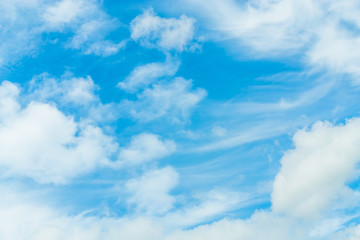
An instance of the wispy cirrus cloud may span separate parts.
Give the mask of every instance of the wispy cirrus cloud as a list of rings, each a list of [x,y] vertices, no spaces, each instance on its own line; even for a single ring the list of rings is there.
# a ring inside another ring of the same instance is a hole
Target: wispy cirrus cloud
[[[358,69],[358,51],[351,50],[351,46],[355,46],[359,40],[358,28],[359,20],[354,11],[360,7],[356,1],[349,1],[345,3],[337,3],[329,1],[314,1],[308,0],[299,2],[290,0],[272,1],[253,0],[242,3],[232,0],[207,2],[202,0],[190,1],[184,0],[185,6],[195,6],[202,11],[194,11],[205,20],[205,25],[210,31],[210,36],[217,41],[231,40],[238,47],[232,49],[243,49],[242,53],[248,53],[247,58],[286,58],[292,56],[298,56],[301,63],[311,68],[322,69],[334,73],[354,75],[353,81],[357,83]]]
[[[58,33],[69,36],[66,43],[61,47],[66,46],[72,49],[79,50],[84,54],[92,54],[102,56],[107,56],[115,54],[126,45],[126,41],[114,42],[106,39],[107,34],[119,26],[118,20],[112,18],[102,10],[101,2],[94,0],[87,0],[75,1],[71,0],[53,1],[44,1],[39,1],[2,1],[1,6],[1,15],[0,22],[1,26],[0,35],[3,40],[0,46],[0,64],[5,66],[16,62],[24,56],[36,56],[38,48],[43,44],[49,43],[43,40],[43,35],[49,33]],[[51,40],[53,43],[57,41],[56,38]]]
[[[178,70],[180,66],[180,62],[172,57],[168,56],[165,62],[159,62],[149,63],[135,67],[135,69],[128,75],[124,81],[118,83],[118,87],[128,92],[134,93],[135,92],[142,88],[145,88],[152,83],[164,77],[174,76]]]
[[[138,99],[137,101],[126,101],[122,102],[123,108],[127,109],[132,117],[140,121],[146,122],[161,118],[165,118],[174,123],[182,122],[187,120],[191,112],[196,106],[207,94],[205,90],[200,88],[192,90],[192,81],[181,78],[175,78],[171,83],[159,83],[155,84],[150,88],[145,89],[145,90],[137,95]]]

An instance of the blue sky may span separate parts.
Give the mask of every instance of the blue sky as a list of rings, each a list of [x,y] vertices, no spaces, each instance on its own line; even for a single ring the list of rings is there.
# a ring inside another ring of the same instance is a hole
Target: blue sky
[[[95,239],[167,240],[238,239],[316,240],[321,239],[354,240],[360,238],[359,204],[360,121],[359,117],[360,53],[356,47],[360,42],[360,4],[354,0],[336,3],[332,1],[254,0],[243,1],[229,0],[119,1],[111,0],[2,0],[0,4],[0,190],[0,239]]]

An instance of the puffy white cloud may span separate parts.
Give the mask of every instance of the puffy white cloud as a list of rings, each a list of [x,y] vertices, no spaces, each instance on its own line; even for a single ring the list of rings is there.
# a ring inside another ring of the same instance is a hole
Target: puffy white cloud
[[[157,135],[146,133],[144,133],[139,135],[133,136],[129,146],[121,149],[119,155],[119,162],[116,164],[128,166],[133,166],[142,164],[150,161],[156,159],[164,157],[174,152],[176,148],[176,146],[174,142],[170,140],[166,140],[162,141]]]
[[[104,134],[102,129],[94,125],[98,119],[92,119],[94,115],[93,111],[110,111],[100,101],[94,92],[97,87],[90,77],[84,78],[77,78],[66,74],[60,79],[55,79],[46,74],[42,74],[31,81],[28,94],[19,95],[20,91],[19,87],[10,82],[5,81],[0,84],[0,150],[0,164],[3,176],[24,176],[32,178],[41,183],[51,183],[62,184],[79,175],[87,173],[99,167],[121,168],[139,165],[170,155],[176,150],[176,144],[170,140],[163,140],[157,135],[146,133],[133,136],[130,143],[126,146],[119,148],[117,143],[111,137]],[[85,111],[78,116],[81,120],[76,122],[72,116],[67,116],[57,108],[56,104],[62,105],[66,108],[73,105],[77,108],[81,105]],[[21,105],[19,99],[23,100]]]
[[[63,1],[58,1],[46,8],[43,17],[46,23],[49,24],[49,27],[56,28],[62,28],[65,24],[69,24],[74,22],[80,18],[84,18],[84,15],[89,14],[88,10],[93,11],[92,4],[88,4],[87,1],[61,0]]]
[[[19,92],[15,85],[5,81],[0,88],[0,92],[5,94],[5,99],[2,94],[0,102],[4,102],[7,106],[6,111],[1,113],[0,124],[0,163],[3,176],[24,176],[32,178],[41,183],[65,183],[70,179],[82,174],[87,173],[99,166],[106,166],[110,164],[109,157],[117,151],[117,145],[112,138],[105,135],[100,128],[87,124],[77,123],[70,117],[66,116],[53,105],[36,102],[31,102],[26,106],[21,108],[16,99]]]
[[[337,201],[346,202],[348,198],[353,198],[354,192],[345,186],[347,182],[357,175],[356,164],[360,159],[360,119],[354,118],[341,125],[334,126],[327,122],[317,122],[309,131],[303,130],[297,132],[293,138],[295,149],[288,151],[281,160],[282,168],[275,178],[272,196],[272,207],[274,211],[302,217],[310,217],[317,216],[324,211],[336,207]]]
[[[354,82],[359,83],[358,78],[360,75],[360,51],[354,50],[353,46],[356,46],[360,44],[360,36],[357,34],[355,34],[342,26],[339,26],[335,24],[330,25],[318,30],[318,40],[307,53],[307,59],[311,65],[315,66],[319,68],[323,68],[327,69],[332,72],[338,73],[342,73],[351,74],[355,76]]]
[[[150,63],[142,65],[136,67],[124,81],[119,83],[118,86],[122,89],[129,92],[135,92],[141,88],[146,87],[157,79],[168,76],[173,76],[177,71],[180,65],[179,61],[173,60],[168,58],[166,62],[162,63],[160,62]]]
[[[194,27],[195,19],[183,15],[179,19],[171,18],[163,18],[156,16],[152,9],[146,11],[141,15],[137,16],[131,23],[131,38],[136,41],[140,42],[140,44],[146,47],[154,48],[158,48],[165,51],[175,50],[180,52],[194,48],[198,47],[196,43],[195,44],[193,40],[194,36]]]
[[[146,173],[138,179],[132,179],[126,182],[125,186],[128,192],[130,192],[130,196],[127,200],[127,204],[134,205],[137,212],[153,215],[163,214],[170,210],[175,202],[176,198],[170,195],[169,192],[177,185],[179,176],[177,172],[173,168],[169,167],[165,167],[165,168],[153,170]]]
[[[20,104],[17,102],[17,98],[20,92],[20,91],[17,86],[8,81],[3,81],[0,85],[0,119],[2,120],[5,118],[13,117],[17,112],[20,108]]]
[[[75,77],[71,72],[67,72],[60,77],[54,77],[47,73],[44,73],[33,77],[33,79],[28,83],[24,89],[25,94],[22,98],[28,101],[35,101],[56,104],[60,109],[65,110],[71,109],[72,113],[84,120],[88,122],[108,122],[118,118],[117,112],[114,110],[116,107],[116,103],[111,102],[104,105],[97,94],[97,90],[99,90],[99,86],[95,84],[90,76],[84,77]]]
[[[130,114],[136,119],[147,122],[164,117],[175,123],[187,120],[192,110],[207,94],[205,90],[200,88],[191,91],[192,82],[179,77],[174,79],[171,83],[164,83],[154,84],[152,88],[145,89],[143,92],[137,95],[138,99],[137,101],[124,101],[123,106],[130,111]]]

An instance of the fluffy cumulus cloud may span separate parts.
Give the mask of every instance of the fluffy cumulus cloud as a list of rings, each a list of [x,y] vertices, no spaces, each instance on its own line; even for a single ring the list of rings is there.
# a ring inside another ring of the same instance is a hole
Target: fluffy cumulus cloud
[[[72,78],[59,81],[53,79],[37,84],[33,80],[31,83],[32,95],[20,95],[20,88],[16,85],[7,81],[2,82],[0,86],[0,161],[1,175],[5,177],[22,176],[28,177],[42,183],[54,183],[59,184],[66,183],[73,178],[92,171],[97,168],[105,167],[116,168],[127,166],[136,166],[169,155],[175,151],[175,142],[168,140],[162,141],[159,136],[148,133],[141,134],[133,137],[127,147],[120,148],[113,138],[105,134],[103,130],[87,119],[80,121],[75,121],[73,117],[65,114],[57,108],[56,103],[67,104],[86,107],[92,101],[98,97],[94,95],[94,84],[89,76],[88,78]],[[19,99],[30,99],[28,103],[20,103]]]
[[[51,5],[46,8],[42,17],[49,26],[51,28],[63,28],[65,25],[70,24],[83,18],[90,13],[94,11],[94,6],[91,4],[89,4],[85,1],[62,0],[64,1],[58,1]]]
[[[127,101],[123,102],[124,107],[127,108],[133,118],[146,122],[161,118],[166,118],[175,123],[182,122],[188,119],[189,115],[194,108],[207,94],[205,90],[200,88],[192,90],[192,82],[179,77],[168,83],[161,83],[155,84],[152,88],[148,88],[137,95],[138,99],[137,101]]]
[[[3,81],[0,86],[0,119],[4,119],[6,117],[11,117],[15,115],[16,113],[20,108],[20,106],[18,102],[17,103],[17,98],[20,92],[19,88],[14,84],[8,81]]]
[[[178,19],[172,18],[162,18],[155,15],[154,11],[151,9],[146,11],[141,15],[137,16],[131,23],[131,38],[146,47],[155,48],[159,48],[160,50],[167,51],[174,50],[180,52],[198,47],[196,43],[193,41],[194,35],[194,26],[195,20],[191,18],[184,15]]]
[[[142,164],[158,158],[164,157],[174,152],[176,148],[176,146],[174,142],[170,140],[166,140],[162,141],[157,135],[146,133],[144,133],[139,135],[133,136],[129,146],[121,149],[119,155],[119,164],[121,165],[134,166]]]
[[[65,183],[70,179],[84,173],[89,172],[99,166],[108,166],[109,158],[117,149],[117,145],[112,138],[105,135],[100,128],[92,125],[75,122],[73,118],[65,115],[53,105],[37,102],[32,102],[22,107],[18,102],[19,89],[14,85],[8,82],[3,82],[1,86],[1,104],[8,106],[1,111],[0,122],[0,163],[3,176],[23,176],[32,178],[39,182],[48,183]]]
[[[144,175],[137,179],[132,179],[126,182],[125,186],[127,190],[130,194],[130,196],[127,200],[127,202],[130,206],[134,206],[137,212],[153,215],[163,214],[170,210],[173,206],[175,202],[176,198],[168,193],[177,185],[179,176],[177,172],[173,168],[169,167],[165,167],[165,168],[154,170],[148,172]]]
[[[355,165],[360,161],[360,148],[358,147],[360,143],[360,119],[356,118],[348,121],[345,125],[334,126],[327,122],[319,122],[314,125],[310,131],[302,130],[296,133],[294,139],[295,149],[287,152],[281,161],[282,167],[275,179],[274,184],[274,190],[272,195],[273,211],[285,213],[296,216],[304,217],[315,216],[330,208],[335,208],[338,201],[344,202],[348,198],[353,201],[357,199],[354,192],[346,186],[346,183],[359,175]]]
[[[119,117],[117,113],[114,109],[116,108],[116,103],[112,102],[104,104],[98,96],[98,91],[100,88],[93,80],[90,76],[82,77],[75,77],[72,72],[67,72],[58,78],[47,73],[43,73],[39,75],[34,76],[31,81],[24,86],[22,99],[26,99],[26,101],[34,101],[48,103],[55,103],[62,110],[69,110],[78,117],[89,122],[111,122]]]

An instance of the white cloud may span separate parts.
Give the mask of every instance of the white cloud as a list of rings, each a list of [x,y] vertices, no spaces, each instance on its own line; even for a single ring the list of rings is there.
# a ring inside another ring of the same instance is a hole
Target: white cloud
[[[122,41],[118,43],[114,43],[108,40],[104,40],[105,36],[111,31],[115,29],[118,25],[116,20],[109,17],[105,12],[101,10],[101,5],[100,1],[94,0],[63,0],[57,2],[54,4],[47,7],[43,16],[43,18],[45,25],[47,31],[63,31],[70,30],[74,32],[74,35],[69,42],[67,46],[73,49],[81,50],[85,54],[92,54],[106,57],[117,53],[121,49],[125,47],[126,41]]]
[[[30,101],[35,101],[55,104],[62,109],[68,109],[77,110],[73,113],[78,117],[89,122],[96,122],[98,123],[111,121],[118,118],[118,113],[113,109],[116,109],[116,104],[112,102],[105,104],[102,103],[97,93],[99,86],[95,84],[90,76],[84,77],[75,77],[71,72],[67,72],[60,77],[56,78],[47,73],[44,73],[33,77],[33,79],[26,86],[24,90],[25,93],[23,99]]]
[[[72,104],[78,106],[86,106],[99,100],[95,93],[95,92],[99,87],[95,85],[90,75],[85,78],[79,77],[75,77],[68,73],[65,74],[59,79],[52,78],[48,73],[44,73],[34,77],[29,84],[30,98],[39,101],[55,101],[60,104]]]
[[[110,137],[104,134],[101,128],[94,125],[99,119],[93,117],[106,114],[112,109],[107,105],[102,105],[95,91],[97,87],[90,77],[84,78],[74,77],[68,72],[59,79],[52,78],[47,74],[42,74],[32,79],[26,92],[20,95],[20,88],[10,82],[5,81],[0,84],[0,149],[0,166],[4,177],[21,176],[30,177],[41,183],[51,183],[62,184],[77,176],[87,173],[99,167],[109,167],[116,168],[140,165],[172,154],[177,147],[172,140],[163,140],[157,135],[146,133],[133,136],[130,143],[122,148]],[[77,123],[72,116],[67,116],[56,107],[57,105],[66,109],[83,107],[76,117],[80,119]]]
[[[169,240],[187,239],[192,240],[206,239],[213,240],[223,239],[228,240],[255,240],[259,239],[280,240],[298,239],[305,240],[317,239],[338,240],[356,240],[359,235],[359,226],[353,226],[340,230],[338,224],[326,224],[326,234],[322,231],[320,235],[314,236],[313,226],[318,223],[310,221],[306,222],[289,216],[279,215],[269,211],[257,211],[249,218],[244,220],[227,218],[207,224],[197,224],[221,212],[236,208],[239,202],[239,194],[215,191],[200,196],[201,204],[188,209],[181,215],[181,211],[170,212],[176,200],[169,192],[177,184],[178,175],[170,166],[166,168],[150,171],[139,178],[128,181],[126,186],[131,196],[128,203],[135,206],[139,212],[152,214],[153,216],[106,217],[89,216],[85,213],[71,216],[61,209],[48,207],[44,204],[35,204],[31,197],[25,195],[25,190],[20,193],[14,192],[14,187],[1,187],[0,192],[3,197],[0,206],[0,233],[0,238],[17,240],[26,239],[33,239],[37,240],[48,239],[77,239],[81,240],[102,239],[116,240],[119,236],[137,240],[156,240],[160,239]],[[321,221],[319,230],[324,230],[324,222]],[[193,223],[198,226],[189,228]],[[22,217],[18,219],[19,213]]]
[[[136,41],[140,42],[140,44],[146,47],[153,48],[158,48],[165,51],[175,50],[181,52],[186,50],[190,50],[195,47],[196,49],[197,45],[193,40],[194,36],[194,27],[195,19],[183,15],[179,19],[171,18],[163,18],[156,16],[152,9],[146,11],[141,15],[137,16],[130,24],[131,30],[131,38]]]
[[[205,23],[212,34],[212,38],[218,41],[231,40],[230,47],[237,46],[231,50],[237,51],[241,50],[241,54],[247,53],[249,58],[262,58],[298,56],[304,65],[309,67],[335,73],[354,74],[356,83],[360,73],[359,66],[359,52],[352,47],[359,45],[360,39],[358,30],[360,20],[357,13],[360,9],[358,2],[353,0],[344,2],[334,1],[320,1],[306,0],[302,1],[290,0],[269,1],[265,0],[251,0],[243,3],[233,0],[216,0],[211,2],[203,0],[181,0],[205,19]]]
[[[219,109],[223,112],[228,112],[236,115],[243,114],[247,115],[263,113],[272,112],[276,112],[287,111],[299,108],[305,107],[318,102],[329,94],[331,90],[333,90],[336,85],[336,80],[327,78],[321,79],[318,78],[315,86],[311,88],[304,91],[299,91],[298,86],[293,92],[289,89],[286,93],[287,96],[281,97],[278,101],[274,102],[254,102],[250,101],[246,102],[242,102],[234,101],[216,105],[215,109]],[[301,78],[301,81],[306,81],[308,78],[304,72],[297,76],[292,76],[287,74],[283,74],[286,76],[286,80],[293,79],[299,77]],[[277,74],[271,78],[281,79],[282,78],[281,74]],[[217,110],[213,110],[214,112]]]
[[[62,33],[68,34],[71,39],[65,37],[67,44],[59,43],[74,49],[78,49],[85,54],[93,54],[101,56],[106,56],[116,54],[119,50],[125,46],[125,42],[114,43],[105,39],[108,33],[118,26],[117,21],[110,18],[102,9],[100,1],[92,0],[81,0],[77,1],[73,0],[49,1],[40,0],[36,1],[30,0],[25,1],[13,0],[4,0],[0,2],[0,37],[2,40],[0,44],[0,66],[4,65],[13,64],[24,56],[36,56],[42,52],[36,51],[39,46],[46,44],[42,38],[43,34],[51,32]],[[50,42],[56,42],[54,38]],[[92,29],[89,25],[93,25]]]
[[[134,219],[126,218],[114,218],[106,217],[100,218],[96,217],[86,216],[86,213],[71,216],[66,214],[64,209],[52,208],[40,203],[32,195],[28,196],[22,192],[21,194],[9,188],[1,189],[2,201],[0,207],[0,239],[25,240],[61,240],[65,239],[74,240],[92,240],[107,239],[109,240],[122,238],[138,240],[148,239],[153,240],[161,239],[162,235],[162,227],[148,219],[144,218],[138,218]]]
[[[70,24],[74,22],[80,18],[84,17],[85,14],[89,14],[89,9],[91,12],[95,9],[92,9],[93,4],[88,4],[87,1],[77,0],[78,1],[70,0],[61,0],[63,1],[58,1],[53,5],[47,7],[43,15],[44,20],[50,27],[55,28],[62,28],[66,24]]]
[[[19,1],[5,0],[0,2],[0,37],[2,40],[0,43],[0,66],[11,64],[17,61],[17,60],[25,55],[33,55],[37,46],[40,41],[40,37],[39,32],[42,32],[39,28],[40,23],[38,19],[32,20],[30,16],[37,16],[41,14],[43,1]],[[24,14],[25,11],[28,14]]]
[[[96,18],[90,19],[86,21],[80,25],[74,30],[75,34],[67,46],[74,49],[82,50],[84,54],[93,54],[106,57],[117,53],[121,49],[125,47],[126,41],[124,40],[118,43],[114,43],[108,40],[103,40],[108,33],[115,28],[116,24],[117,25],[115,20],[111,20],[106,16],[100,16]]]
[[[153,170],[148,172],[144,175],[137,179],[132,179],[126,182],[125,186],[128,192],[132,195],[127,199],[127,203],[131,205],[135,205],[136,211],[142,213],[153,215],[163,214],[170,210],[175,202],[176,198],[170,195],[169,192],[177,185],[179,176],[177,172],[173,168],[169,167],[165,167],[165,168]]]
[[[196,240],[200,239],[215,240],[221,239],[228,240],[235,240],[239,239],[244,240],[255,240],[259,239],[278,240],[300,239],[304,240],[307,239],[306,228],[299,223],[291,219],[275,216],[268,212],[258,211],[250,219],[244,220],[237,220],[225,219],[209,224],[200,226],[189,230],[179,231],[167,238],[169,240],[178,240],[183,239]]]
[[[358,147],[360,143],[360,119],[355,118],[348,121],[343,125],[334,126],[327,122],[317,122],[310,131],[302,130],[296,133],[293,139],[296,148],[288,151],[281,160],[282,166],[274,181],[274,189],[272,195],[272,207],[274,211],[302,217],[311,217],[318,216],[325,211],[336,207],[337,201],[346,202],[348,198],[354,198],[354,192],[345,186],[347,182],[357,175],[356,164],[360,159],[360,148]]]
[[[352,227],[348,230],[349,234],[349,236],[348,240],[356,240],[360,238],[360,226],[355,226],[357,227]]]
[[[309,234],[311,237],[317,237],[317,238],[326,236],[330,234],[343,228],[343,225],[350,220],[351,220],[352,216],[350,217],[339,217],[328,219],[326,219],[313,229],[311,231]]]
[[[198,193],[194,195],[193,203],[188,204],[169,213],[164,217],[166,223],[170,228],[175,229],[180,229],[193,226],[205,222],[213,220],[217,217],[231,211],[232,210],[241,208],[243,203],[249,200],[249,194],[236,192],[232,192],[223,190],[210,190],[210,191]]]
[[[188,119],[191,112],[194,108],[207,94],[205,90],[200,88],[191,91],[192,82],[179,77],[174,79],[171,83],[164,83],[154,84],[152,88],[145,89],[143,92],[137,95],[138,99],[136,102],[128,101],[123,102],[123,106],[130,111],[130,114],[136,119],[146,122],[165,117],[175,123],[181,122]]]
[[[146,133],[144,133],[139,135],[133,136],[129,146],[120,150],[119,157],[119,161],[117,164],[128,166],[133,166],[142,164],[150,161],[156,159],[164,157],[171,154],[175,151],[176,147],[175,143],[173,141],[167,140],[162,141],[157,135]]]
[[[25,239],[34,240],[60,240],[65,239],[76,240],[95,240],[102,239],[113,240],[121,238],[136,240],[178,240],[182,239],[197,240],[203,239],[214,240],[222,239],[227,240],[234,240],[238,239],[249,240],[265,239],[274,240],[280,240],[299,239],[303,240],[310,239],[306,234],[302,225],[285,218],[275,217],[268,213],[264,212],[260,212],[256,214],[249,220],[235,220],[225,219],[211,224],[198,226],[192,229],[184,230],[172,230],[166,229],[164,222],[158,219],[141,217],[133,218],[127,218],[93,217],[81,215],[70,216],[63,213],[63,211],[37,204],[32,201],[24,202],[18,200],[25,197],[19,194],[9,197],[9,190],[0,192],[4,193],[5,198],[0,206],[0,237],[4,239],[21,240]],[[348,240],[355,240],[356,234],[355,230],[352,230],[352,237]],[[337,240],[347,240],[344,236],[337,238]],[[294,226],[298,228],[293,229]]]
[[[141,87],[146,87],[153,82],[163,77],[169,76],[173,76],[177,71],[180,65],[179,61],[174,60],[167,58],[166,62],[163,63],[159,62],[145,64],[140,66],[136,67],[124,81],[119,83],[118,86],[122,89],[128,92],[134,92],[138,91]]]
[[[5,118],[13,117],[20,108],[20,106],[18,102],[17,103],[17,98],[20,92],[20,91],[17,86],[8,81],[3,81],[0,85],[0,119],[2,120]]]
[[[191,5],[195,5],[196,9],[209,20],[208,25],[209,29],[218,31],[221,34],[213,36],[219,40],[230,39],[240,40],[242,44],[250,46],[258,54],[267,56],[276,54],[296,51],[305,45],[311,36],[311,32],[306,31],[310,23],[317,15],[317,5],[310,0],[301,1],[283,0],[277,1],[255,0],[249,1],[242,3],[232,0],[217,0],[209,2],[202,0],[194,0],[196,1],[185,0],[185,2]]]
[[[307,53],[307,59],[311,65],[315,66],[319,68],[323,68],[327,69],[331,72],[340,73],[352,74],[356,76],[355,82],[359,83],[358,78],[360,75],[360,52],[355,50],[354,50],[353,46],[356,46],[360,44],[360,36],[354,33],[343,27],[338,26],[334,24],[326,26],[319,30],[318,36],[318,40]]]
[[[281,133],[286,133],[295,127],[302,125],[297,121],[289,122],[269,121],[264,123],[259,124],[253,127],[250,127],[246,125],[240,128],[235,129],[232,131],[227,133],[226,137],[222,138],[218,141],[215,141],[198,146],[191,151],[198,152],[210,152],[225,149],[232,148],[244,144],[264,139],[268,139],[272,137],[277,136]],[[303,122],[303,119],[298,120],[302,122]]]
[[[32,178],[41,183],[54,183],[58,184],[65,183],[70,179],[82,174],[87,173],[100,166],[109,166],[109,157],[117,151],[117,144],[109,137],[103,134],[101,129],[93,125],[77,123],[70,117],[66,116],[52,105],[36,102],[32,102],[22,108],[16,100],[19,89],[10,83],[6,82],[1,84],[0,93],[6,92],[4,99],[2,95],[0,102],[11,103],[6,110],[7,115],[2,115],[0,119],[0,161],[3,176],[24,176]]]
[[[84,54],[90,55],[91,54],[97,55],[100,56],[104,56],[104,57],[113,55],[117,53],[122,49],[125,48],[126,42],[128,41],[124,40],[118,43],[114,43],[110,41],[99,41],[89,44],[88,48],[85,50]]]
[[[180,228],[174,230],[168,227],[167,219],[144,217],[120,217],[122,218],[89,216],[85,213],[71,216],[66,214],[65,209],[53,208],[49,207],[42,203],[45,200],[40,201],[26,195],[24,190],[20,193],[14,191],[14,188],[7,187],[7,188],[2,187],[0,191],[2,198],[0,209],[0,238],[5,239],[21,240],[25,239],[34,240],[43,240],[47,239],[58,240],[67,239],[76,240],[93,240],[104,239],[113,240],[121,238],[137,240],[180,240],[184,239],[195,240],[205,239],[212,240],[224,239],[225,240],[256,240],[260,239],[277,240],[303,240],[320,239],[309,236],[309,227],[306,223],[290,218],[275,215],[270,212],[262,211],[258,211],[249,218],[245,220],[233,219],[228,218],[208,224],[198,226],[184,230]],[[346,230],[327,236],[321,237],[321,239],[333,240],[354,240],[358,239],[359,233],[359,226],[351,226]],[[161,184],[166,185],[166,181],[162,181]]]

